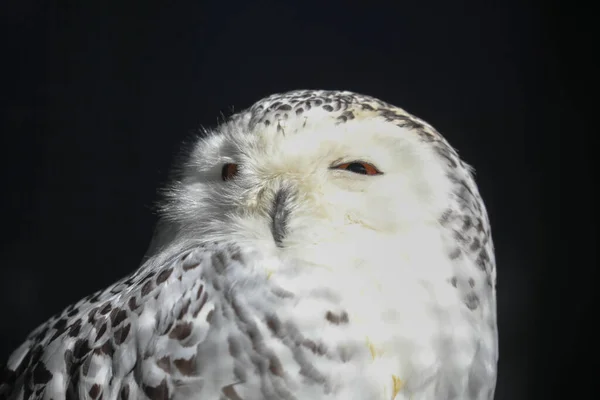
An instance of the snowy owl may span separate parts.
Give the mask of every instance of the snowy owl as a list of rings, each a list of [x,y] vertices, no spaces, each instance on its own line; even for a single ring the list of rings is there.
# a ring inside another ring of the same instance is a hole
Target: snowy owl
[[[302,90],[268,96],[200,135],[180,164],[160,206],[160,221],[142,265],[124,279],[73,304],[33,331],[8,360],[0,380],[0,399],[206,399],[210,400],[315,399],[371,400],[430,399],[492,400],[494,394],[498,355],[495,289],[495,258],[487,213],[469,167],[433,127],[400,108],[368,96],[345,91]]]

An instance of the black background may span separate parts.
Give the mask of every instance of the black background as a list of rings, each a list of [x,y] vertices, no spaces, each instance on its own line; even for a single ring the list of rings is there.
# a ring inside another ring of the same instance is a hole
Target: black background
[[[433,124],[476,169],[478,182],[489,211],[497,250],[500,357],[497,400],[567,397],[587,393],[595,382],[594,368],[582,366],[596,348],[592,330],[583,328],[595,285],[591,275],[596,263],[594,215],[592,209],[591,115],[595,92],[591,89],[594,51],[591,22],[582,18],[588,11],[549,2],[536,4],[520,1],[441,1],[399,2],[361,2],[229,2],[174,6],[171,2],[113,2],[60,3],[17,1],[2,2],[2,142],[2,250],[0,276],[0,359],[5,359],[31,329],[65,306],[125,275],[137,266],[149,242],[156,217],[151,209],[182,141],[200,126],[213,126],[222,113],[239,110],[270,93],[302,88],[346,89],[372,95],[402,107]]]

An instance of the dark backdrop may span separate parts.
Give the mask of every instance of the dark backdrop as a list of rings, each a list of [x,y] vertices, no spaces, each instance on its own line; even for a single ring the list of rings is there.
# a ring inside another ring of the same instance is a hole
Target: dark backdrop
[[[489,209],[497,251],[499,317],[501,344],[497,400],[546,398],[591,389],[593,368],[582,367],[578,360],[590,357],[592,332],[582,327],[592,294],[595,247],[591,202],[591,124],[585,124],[593,102],[591,86],[593,49],[590,23],[580,18],[585,12],[553,3],[469,1],[397,2],[393,5],[366,2],[274,4],[243,1],[158,7],[146,2],[81,2],[77,5],[12,0],[2,4],[2,114],[2,250],[0,276],[0,359],[5,359],[31,329],[70,303],[118,279],[137,266],[147,246],[156,218],[151,208],[182,140],[200,126],[214,126],[220,114],[243,108],[267,94],[299,88],[347,89],[372,95],[407,109],[436,126],[476,169],[478,182]]]

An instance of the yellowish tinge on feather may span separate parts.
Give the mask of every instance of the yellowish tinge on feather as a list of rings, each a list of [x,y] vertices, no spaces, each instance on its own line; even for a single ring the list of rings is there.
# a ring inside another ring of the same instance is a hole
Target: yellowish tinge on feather
[[[383,353],[383,351],[382,350],[378,350],[368,337],[367,337],[366,341],[373,360],[377,357],[382,355]]]
[[[394,375],[392,375],[393,390],[392,399],[393,400],[400,391],[404,385],[404,383],[398,376]]]

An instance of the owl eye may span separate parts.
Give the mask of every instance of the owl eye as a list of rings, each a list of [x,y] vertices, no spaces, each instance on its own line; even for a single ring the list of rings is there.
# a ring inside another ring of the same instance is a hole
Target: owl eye
[[[382,174],[374,165],[366,162],[358,161],[353,162],[345,163],[330,167],[334,169],[344,170],[363,175],[377,175]]]
[[[238,168],[237,164],[228,163],[223,166],[221,173],[222,180],[225,181],[229,180],[233,178],[237,175],[238,169]]]

